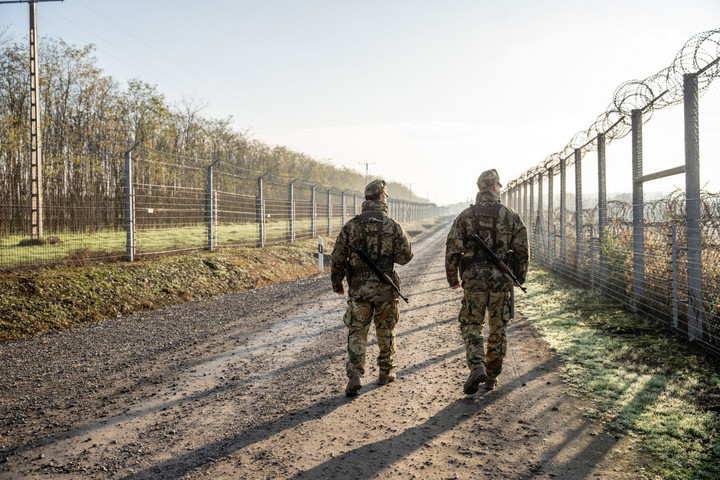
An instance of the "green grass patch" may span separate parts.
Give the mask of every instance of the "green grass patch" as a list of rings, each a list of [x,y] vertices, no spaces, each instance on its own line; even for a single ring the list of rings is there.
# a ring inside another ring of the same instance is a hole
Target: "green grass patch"
[[[47,232],[41,244],[28,244],[28,237],[17,235],[0,236],[0,267],[13,267],[22,265],[56,263],[66,260],[83,259],[123,258],[126,252],[127,236],[125,230],[79,233]],[[208,234],[206,225],[197,224],[193,226],[137,229],[135,235],[136,253],[146,253],[198,248],[204,248],[208,242]],[[219,224],[217,228],[217,242],[219,246],[236,244],[253,245],[258,243],[258,226],[255,222],[242,224]],[[266,222],[266,242],[275,242],[288,239],[289,226],[287,221]],[[309,221],[297,221],[296,226],[297,236],[309,230]]]
[[[66,262],[75,263],[91,260],[124,259],[126,255],[127,235],[125,230],[76,233],[62,232],[51,232],[46,230],[44,238],[39,241],[33,240],[21,235],[6,235],[0,237],[0,268],[13,268],[26,265],[46,265]],[[208,234],[207,225],[197,224],[192,226],[143,228],[136,229],[135,236],[136,255],[158,252],[171,252],[183,250],[205,248],[208,243]],[[216,245],[221,246],[255,246],[259,244],[259,227],[257,223],[220,224],[216,231]],[[268,244],[290,241],[290,225],[288,220],[268,220],[265,224],[265,239]],[[410,236],[420,235],[446,220],[440,216],[402,224]],[[316,234],[332,241],[342,225],[340,218],[333,218],[331,224],[333,233],[328,236],[328,218],[318,218],[315,226]],[[312,226],[311,219],[303,218],[295,221],[295,239],[300,240],[311,238]]]
[[[83,261],[93,257],[77,257],[77,262],[41,268],[17,268],[0,272],[0,341],[21,338],[44,332],[77,326],[115,316],[123,315],[225,293],[243,290],[311,275],[317,272],[317,240],[313,238],[261,248],[222,248],[211,251],[199,249],[190,253],[144,258],[131,263],[123,261],[102,263]],[[194,238],[203,230],[187,228],[170,233],[161,231],[142,232],[151,236],[142,238],[147,244],[157,240],[159,245],[187,246],[185,237]],[[425,233],[447,220],[438,217],[409,224],[413,229]],[[240,239],[252,232],[252,227],[233,225],[218,229]],[[333,236],[324,241],[324,250],[328,255],[332,251],[334,240]],[[281,238],[277,228],[275,235],[268,231],[268,239]],[[0,248],[8,248],[7,239],[3,239]],[[42,246],[16,247],[31,250]],[[93,238],[102,237],[98,233]]]
[[[263,248],[236,248],[211,251],[201,250],[181,255],[159,257],[133,262],[106,263],[38,269],[19,269],[0,273],[0,340],[16,339],[40,333],[78,326],[111,317],[129,314],[230,292],[239,291],[307,276],[317,273],[316,247],[313,239]]]
[[[720,479],[720,363],[717,358],[698,352],[690,343],[681,341],[650,319],[625,311],[599,292],[579,288],[558,276],[539,269],[533,269],[527,282],[528,294],[516,296],[518,310],[533,323],[565,363],[564,381],[569,385],[569,393],[589,397],[594,405],[585,414],[599,419],[611,430],[625,432],[657,461],[648,467],[650,473],[664,479]]]

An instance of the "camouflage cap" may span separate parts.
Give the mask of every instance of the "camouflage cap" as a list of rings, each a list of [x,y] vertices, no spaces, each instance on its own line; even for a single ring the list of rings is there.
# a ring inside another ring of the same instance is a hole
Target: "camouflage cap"
[[[383,193],[388,197],[390,196],[387,193],[386,187],[386,183],[383,179],[374,180],[367,185],[364,192],[366,197],[375,195]]]
[[[480,190],[490,189],[496,182],[502,187],[500,183],[499,175],[495,169],[490,169],[482,172],[477,181],[477,185]]]

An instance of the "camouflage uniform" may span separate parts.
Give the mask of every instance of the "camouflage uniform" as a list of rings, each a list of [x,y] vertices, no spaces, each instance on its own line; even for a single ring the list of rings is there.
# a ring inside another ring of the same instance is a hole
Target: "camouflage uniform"
[[[529,255],[526,228],[519,216],[514,210],[501,204],[500,197],[493,189],[493,185],[500,182],[497,172],[493,169],[482,173],[478,180],[479,191],[475,204],[461,212],[455,220],[447,237],[446,248],[446,270],[447,280],[451,287],[461,284],[465,292],[458,319],[466,348],[466,362],[471,372],[480,367],[486,368],[490,384],[501,373],[503,360],[507,349],[506,327],[510,317],[510,292],[513,286],[512,280],[498,269],[487,256],[469,237],[475,231],[513,271],[520,283],[524,282],[527,274]],[[486,310],[489,318],[489,336],[487,340],[487,351],[483,350],[483,328]]]
[[[342,228],[335,242],[331,260],[331,279],[333,291],[343,293],[343,278],[348,280],[348,306],[343,320],[348,329],[348,360],[346,364],[347,377],[364,374],[364,370],[367,336],[370,325],[374,320],[379,349],[378,366],[387,373],[396,368],[392,357],[395,352],[395,326],[399,318],[398,296],[391,286],[380,280],[354,250],[356,246],[361,246],[374,262],[394,280],[396,286],[400,287],[400,280],[394,269],[394,263],[404,265],[412,259],[413,253],[410,242],[402,226],[387,215],[387,203],[367,199],[362,205],[362,213],[347,222]],[[379,193],[385,193],[385,181],[375,180],[364,189],[366,197]]]

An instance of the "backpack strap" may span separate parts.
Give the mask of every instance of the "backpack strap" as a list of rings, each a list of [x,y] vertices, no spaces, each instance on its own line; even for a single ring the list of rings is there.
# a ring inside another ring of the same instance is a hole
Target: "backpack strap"
[[[483,232],[487,233],[491,237],[492,243],[491,248],[495,250],[497,243],[497,225],[500,207],[499,202],[488,206],[474,205],[473,208],[473,230],[482,237],[486,237]],[[492,223],[492,227],[486,226],[488,223]],[[485,225],[480,224],[481,220],[482,220]]]
[[[358,239],[358,243],[368,254],[374,262],[384,270],[388,269],[388,262],[392,267],[392,263],[387,261],[381,254],[383,250],[383,230],[382,226],[383,220],[383,213],[379,211],[367,211],[354,217],[356,238]],[[376,232],[378,249],[377,256],[368,251],[367,244],[362,240],[366,239],[371,232],[369,226],[372,224],[379,225]],[[367,274],[373,271],[368,267]],[[357,268],[360,274],[363,268]]]
[[[497,243],[497,223],[499,214],[500,204],[495,204],[486,206],[474,204],[472,208],[473,215],[472,220],[473,231],[483,238],[491,237],[491,248],[495,250]],[[465,244],[472,245],[473,255],[470,257],[464,257],[461,261],[461,273],[471,266],[476,266],[483,268],[494,264],[484,251],[473,242],[467,239]]]

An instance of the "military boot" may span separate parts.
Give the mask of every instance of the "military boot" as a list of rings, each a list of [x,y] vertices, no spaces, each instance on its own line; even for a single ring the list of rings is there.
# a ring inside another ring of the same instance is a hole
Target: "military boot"
[[[362,387],[360,376],[356,374],[349,378],[348,382],[346,386],[345,393],[348,396],[355,396]]]
[[[394,382],[396,379],[396,375],[391,371],[383,370],[381,369],[379,373],[377,384],[380,385],[385,385],[389,383]]]
[[[493,389],[497,388],[498,382],[497,378],[488,378],[485,382],[485,389],[488,391],[495,390]]]
[[[479,383],[484,382],[488,379],[485,367],[481,366],[472,371],[464,385],[463,390],[465,394],[470,395],[475,393],[478,391]]]

